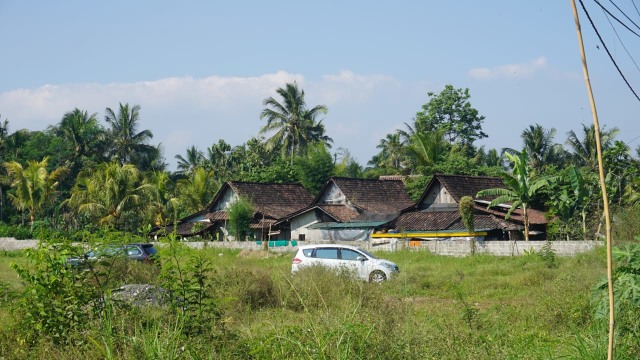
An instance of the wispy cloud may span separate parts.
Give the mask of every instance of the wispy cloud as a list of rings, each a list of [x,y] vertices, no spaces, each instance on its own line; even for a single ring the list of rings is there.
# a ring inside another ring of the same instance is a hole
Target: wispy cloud
[[[545,69],[547,66],[547,59],[544,57],[539,57],[527,63],[512,64],[508,64],[490,68],[484,67],[473,68],[468,73],[469,77],[479,80],[502,78],[518,78],[530,76],[536,72]]]
[[[100,84],[96,83],[78,84],[46,85],[32,89],[16,89],[0,93],[0,106],[2,118],[9,119],[10,131],[25,128],[32,130],[44,130],[47,126],[57,124],[65,113],[77,108],[96,114],[102,120],[105,107],[116,108],[120,102],[141,105],[141,128],[153,130],[153,143],[162,143],[167,161],[172,162],[176,154],[182,154],[188,146],[195,145],[202,150],[221,139],[238,146],[257,134],[264,122],[259,119],[263,100],[270,96],[276,96],[275,89],[295,80],[305,91],[308,105],[326,104],[329,108],[329,113],[324,121],[328,135],[334,139],[336,148],[341,146],[350,148],[354,154],[366,162],[376,146],[365,142],[353,142],[354,136],[361,136],[373,128],[386,127],[389,120],[398,120],[385,118],[380,108],[389,108],[397,104],[402,85],[390,77],[382,75],[362,75],[347,71],[323,76],[319,81],[309,81],[301,75],[281,71],[254,77],[228,77],[212,76],[204,78],[176,77],[141,82]]]

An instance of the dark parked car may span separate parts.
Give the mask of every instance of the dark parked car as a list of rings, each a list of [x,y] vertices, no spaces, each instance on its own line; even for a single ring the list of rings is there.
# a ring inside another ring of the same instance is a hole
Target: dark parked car
[[[154,261],[157,251],[153,244],[147,243],[130,243],[132,244],[120,245],[108,245],[104,247],[87,252],[82,258],[75,257],[67,259],[67,263],[72,266],[77,266],[89,261],[96,261],[102,259],[109,258],[120,257],[132,260],[150,262]]]

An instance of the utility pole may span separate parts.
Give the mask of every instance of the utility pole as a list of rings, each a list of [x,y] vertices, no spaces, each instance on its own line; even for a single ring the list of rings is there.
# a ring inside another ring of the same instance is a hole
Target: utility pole
[[[580,24],[577,10],[575,0],[571,0],[573,12],[577,33],[584,76],[589,97],[594,124],[600,183],[603,200],[606,229],[607,270],[609,305],[609,328],[608,351],[608,360],[613,360],[615,327],[613,286],[612,271],[613,266],[612,253],[611,224],[608,203],[608,198],[605,181],[600,132],[599,122],[594,98],[592,88],[590,82]]]

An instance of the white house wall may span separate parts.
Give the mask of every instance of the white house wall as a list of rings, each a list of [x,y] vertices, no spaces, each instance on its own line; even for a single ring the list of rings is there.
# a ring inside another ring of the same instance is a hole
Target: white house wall
[[[294,240],[300,239],[299,238],[300,233],[305,235],[305,241],[315,241],[322,240],[322,234],[320,230],[314,229],[308,229],[307,227],[312,224],[319,222],[315,215],[315,211],[309,211],[302,214],[291,219],[290,225],[291,229],[291,239]]]
[[[227,188],[225,192],[223,194],[220,200],[215,206],[214,211],[226,211],[231,205],[233,202],[237,201],[237,197],[231,188]]]
[[[420,210],[426,209],[434,205],[436,206],[441,205],[451,205],[456,203],[451,195],[444,186],[442,186],[440,182],[436,182],[430,189],[429,193],[425,199],[420,205]]]
[[[324,191],[322,196],[319,202],[321,204],[348,204],[346,197],[342,191],[332,182],[329,187]]]

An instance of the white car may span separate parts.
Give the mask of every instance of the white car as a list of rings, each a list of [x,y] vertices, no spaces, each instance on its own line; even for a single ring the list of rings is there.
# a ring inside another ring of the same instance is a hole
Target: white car
[[[399,272],[399,267],[394,263],[390,261],[378,258],[366,251],[358,247],[354,246],[339,244],[318,244],[310,245],[300,246],[292,261],[292,273],[295,274],[300,268],[308,266],[323,266],[335,269],[345,269],[349,271],[353,271],[356,276],[366,281],[375,282],[381,282],[391,278],[394,274]]]

